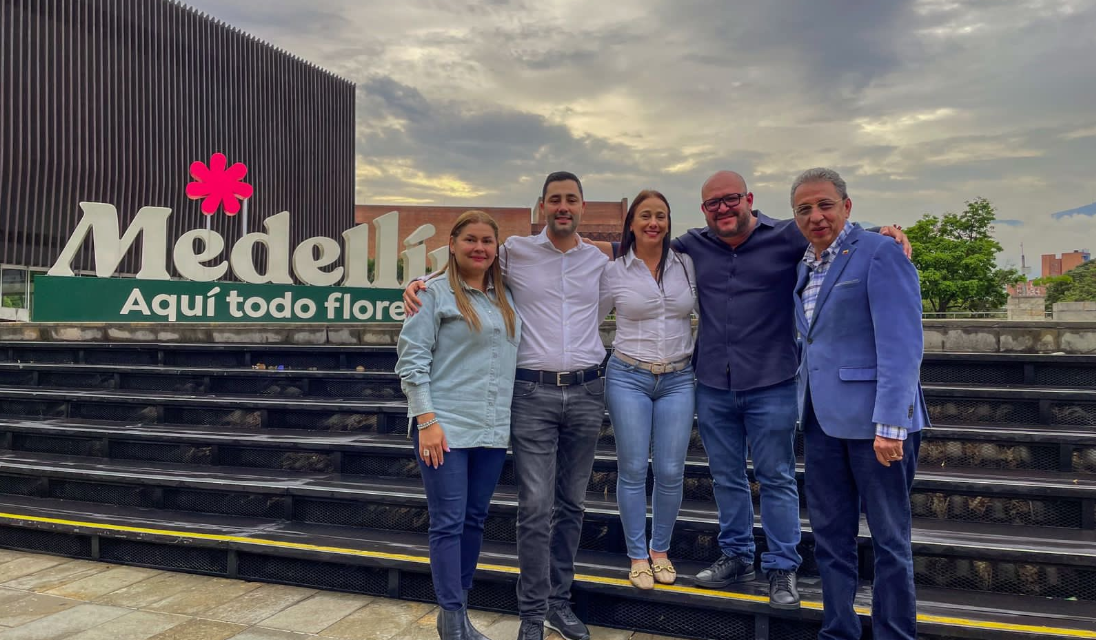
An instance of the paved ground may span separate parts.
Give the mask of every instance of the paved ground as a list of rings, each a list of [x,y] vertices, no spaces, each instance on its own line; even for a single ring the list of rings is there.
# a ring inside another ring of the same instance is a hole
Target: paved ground
[[[426,604],[285,586],[161,571],[12,551],[0,550],[0,640],[328,640],[436,640],[436,607]],[[517,617],[472,611],[471,615],[478,629],[494,640],[508,640],[516,637]],[[592,628],[593,640],[669,640],[660,637],[612,629]],[[554,633],[546,637],[560,640]]]

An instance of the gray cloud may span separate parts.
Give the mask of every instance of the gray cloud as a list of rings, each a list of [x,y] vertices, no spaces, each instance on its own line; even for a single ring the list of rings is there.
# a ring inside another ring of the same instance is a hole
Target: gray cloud
[[[534,199],[544,174],[553,169],[569,169],[581,175],[631,176],[639,173],[626,148],[597,137],[573,135],[565,126],[548,122],[544,117],[492,104],[427,99],[417,90],[385,76],[373,76],[359,85],[358,100],[359,118],[382,122],[362,128],[358,135],[359,163],[371,168],[358,186],[364,197],[376,194],[386,197],[413,192],[415,200],[447,201],[470,199],[487,204],[524,204]],[[458,190],[445,190],[456,181],[467,186]],[[432,176],[437,184],[428,184]]]
[[[776,217],[787,215],[787,186],[802,167],[833,165],[847,177],[857,217],[910,224],[923,214],[962,210],[966,201],[984,195],[997,205],[1006,259],[1018,263],[1020,241],[1031,255],[1096,244],[1090,214],[1060,215],[1096,199],[1091,167],[1096,166],[1096,41],[1096,0],[892,0],[877,2],[794,0],[776,3],[726,3],[719,0],[622,0],[607,6],[570,0],[510,1],[376,0],[190,0],[201,9],[358,83],[358,197],[363,202],[380,199],[492,205],[531,204],[546,172],[566,167],[584,176],[589,198],[615,200],[649,186],[665,191],[674,208],[677,231],[703,222],[697,207],[699,184],[714,170],[733,167],[746,175],[761,207]]]

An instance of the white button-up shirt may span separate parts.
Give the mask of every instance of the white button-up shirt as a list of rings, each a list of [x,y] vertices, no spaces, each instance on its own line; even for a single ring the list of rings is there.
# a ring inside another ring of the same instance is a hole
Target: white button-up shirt
[[[556,372],[582,370],[600,365],[605,358],[605,349],[598,329],[608,310],[608,304],[602,304],[599,286],[600,278],[608,260],[601,250],[580,240],[574,248],[563,253],[553,245],[544,230],[536,236],[507,238],[499,255],[504,275],[523,325],[517,358],[517,368]]]
[[[628,254],[611,262],[602,275],[601,290],[609,294],[616,309],[616,336],[613,343],[614,349],[634,359],[654,363],[676,362],[692,355],[694,343],[690,316],[696,306],[696,277],[692,261],[688,255],[670,251],[663,275],[663,287],[658,285],[646,264],[635,256],[634,251],[630,250]]]

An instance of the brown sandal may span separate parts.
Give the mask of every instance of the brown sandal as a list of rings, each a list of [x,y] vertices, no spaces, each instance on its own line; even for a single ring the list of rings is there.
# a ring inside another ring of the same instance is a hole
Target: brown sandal
[[[654,588],[654,583],[653,574],[649,564],[645,560],[644,562],[635,564],[629,574],[629,579],[632,585],[642,590],[650,590]]]
[[[662,584],[673,584],[676,579],[676,571],[672,564],[667,560],[664,564],[660,563],[656,563],[652,565],[653,575],[656,581]]]

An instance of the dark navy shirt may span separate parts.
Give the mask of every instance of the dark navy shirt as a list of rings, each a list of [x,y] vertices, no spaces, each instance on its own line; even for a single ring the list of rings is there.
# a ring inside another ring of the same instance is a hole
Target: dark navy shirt
[[[695,265],[700,313],[698,336],[694,354],[697,380],[702,384],[719,389],[741,391],[769,386],[794,378],[798,364],[795,330],[793,293],[797,278],[797,268],[809,243],[792,220],[774,220],[756,210],[757,224],[748,239],[736,248],[732,248],[707,228],[693,229],[673,241],[674,250],[690,255]]]

